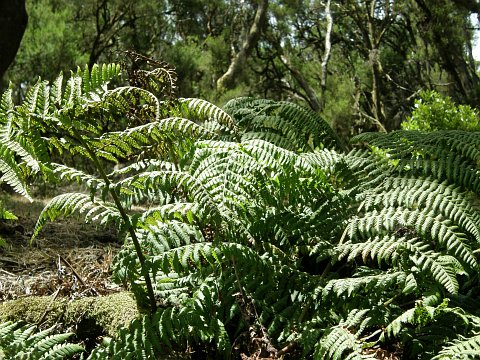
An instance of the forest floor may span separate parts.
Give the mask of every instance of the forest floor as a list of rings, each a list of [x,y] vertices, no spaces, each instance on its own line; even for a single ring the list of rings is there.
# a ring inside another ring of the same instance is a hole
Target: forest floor
[[[120,249],[120,244],[113,230],[98,229],[94,224],[86,224],[80,219],[71,218],[47,223],[44,228],[31,244],[30,241],[36,221],[47,200],[36,200],[31,203],[22,197],[14,195],[9,195],[1,199],[5,207],[17,216],[19,220],[11,221],[0,221],[0,237],[6,241],[6,245],[0,248],[0,302],[35,295],[51,295],[68,297],[72,299],[87,296],[108,294],[122,290],[111,281],[110,265],[115,255]]]

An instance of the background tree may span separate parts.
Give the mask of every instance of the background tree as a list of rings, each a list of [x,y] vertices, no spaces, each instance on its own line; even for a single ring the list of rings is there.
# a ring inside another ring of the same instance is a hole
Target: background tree
[[[217,80],[217,87],[221,90],[224,88],[229,88],[233,87],[236,76],[242,69],[247,57],[249,57],[252,51],[256,45],[261,35],[262,29],[265,25],[266,15],[267,17],[268,0],[261,0],[258,5],[253,22],[244,41],[243,42],[239,50],[234,56],[227,71]]]
[[[15,62],[6,77],[19,85],[14,93],[22,97],[22,90],[39,76],[54,79],[58,72],[81,64],[117,60],[119,51],[131,49],[173,64],[178,71],[180,96],[205,98],[222,105],[235,96],[251,96],[293,101],[306,104],[324,117],[345,137],[368,130],[398,130],[402,121],[409,115],[414,101],[422,90],[435,90],[459,103],[478,107],[479,80],[472,54],[473,32],[470,16],[479,12],[479,1],[447,0],[342,0],[333,2],[297,0],[218,0],[158,1],[154,4],[145,0],[104,0],[100,1],[26,0],[30,23]]]
[[[25,7],[25,0],[0,0],[0,47],[1,51],[0,62],[0,80],[3,76],[3,75],[15,57],[25,30],[27,25],[28,18]]]

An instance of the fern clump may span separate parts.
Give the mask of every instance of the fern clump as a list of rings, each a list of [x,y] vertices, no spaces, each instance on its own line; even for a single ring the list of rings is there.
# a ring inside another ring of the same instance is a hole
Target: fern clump
[[[44,156],[39,167],[62,182],[79,182],[85,191],[58,194],[43,210],[34,229],[34,239],[48,222],[75,214],[100,225],[115,224],[125,245],[113,264],[114,279],[133,291],[142,315],[115,339],[107,340],[91,353],[91,358],[149,358],[194,348],[209,348],[214,357],[225,358],[248,356],[330,359],[363,359],[376,347],[388,347],[393,342],[401,342],[405,356],[429,359],[460,348],[465,354],[475,350],[480,321],[475,306],[479,299],[477,256],[480,238],[480,216],[478,205],[480,182],[480,134],[475,132],[447,131],[433,133],[402,131],[386,134],[361,134],[352,141],[353,150],[348,152],[328,124],[308,109],[290,103],[244,98],[233,100],[223,109],[200,99],[175,99],[175,77],[170,67],[154,69],[142,56],[132,56],[142,72],[130,71],[131,85],[118,85],[120,70],[116,64],[73,72],[64,89],[61,77],[51,87],[40,81],[28,99],[30,105],[18,114],[32,118],[31,124],[40,136]],[[81,165],[54,162],[63,154],[73,155]]]
[[[36,136],[35,131],[31,132],[29,122],[30,116],[22,116],[30,98],[28,97],[23,105],[16,107],[13,102],[11,88],[1,95],[0,104],[0,185],[4,189],[8,188],[32,202],[30,190],[28,185],[29,181],[40,171],[42,164],[39,160],[44,153],[41,144],[41,140]],[[0,201],[0,221],[5,220],[17,220],[16,216],[5,208]],[[5,244],[5,240],[0,237],[0,245]]]

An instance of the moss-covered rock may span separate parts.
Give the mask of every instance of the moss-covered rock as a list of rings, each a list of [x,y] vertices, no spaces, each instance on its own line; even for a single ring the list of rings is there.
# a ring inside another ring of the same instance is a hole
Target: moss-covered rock
[[[78,338],[92,338],[103,335],[116,337],[118,328],[127,326],[138,314],[136,302],[130,293],[122,292],[100,297],[88,297],[72,300],[61,298],[54,299],[50,296],[33,297],[27,297],[5,302],[0,305],[0,322],[11,321],[24,321],[28,323],[40,323],[48,327],[59,323],[64,330],[72,330],[76,333]]]

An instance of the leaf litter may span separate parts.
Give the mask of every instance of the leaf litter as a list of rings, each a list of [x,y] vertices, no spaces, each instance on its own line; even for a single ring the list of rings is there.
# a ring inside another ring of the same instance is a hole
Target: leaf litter
[[[11,300],[26,296],[36,296],[51,295],[68,297],[72,299],[86,296],[105,295],[120,291],[122,289],[111,281],[110,265],[113,259],[120,249],[121,245],[115,230],[98,228],[93,224],[86,224],[81,219],[71,218],[60,220],[53,223],[48,223],[31,245],[30,240],[35,223],[47,200],[36,200],[32,203],[16,195],[10,195],[2,199],[5,207],[17,216],[19,220],[0,220],[0,237],[4,239],[6,244],[0,248],[0,302]]]

